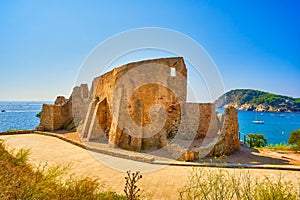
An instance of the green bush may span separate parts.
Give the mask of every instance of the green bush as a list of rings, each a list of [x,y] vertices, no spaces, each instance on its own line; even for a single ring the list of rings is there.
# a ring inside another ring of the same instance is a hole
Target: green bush
[[[250,147],[251,148],[256,147],[258,148],[263,147],[267,145],[267,140],[265,139],[263,134],[248,134],[248,138],[247,138],[246,142]]]
[[[292,144],[292,148],[296,151],[299,151],[300,149],[300,129],[297,130],[293,131],[292,131],[288,140],[288,142],[291,146]]]
[[[40,112],[36,114],[36,117],[41,118],[41,110]]]

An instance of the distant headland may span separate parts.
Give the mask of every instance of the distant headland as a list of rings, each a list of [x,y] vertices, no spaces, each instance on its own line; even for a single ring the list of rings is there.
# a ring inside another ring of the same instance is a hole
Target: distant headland
[[[300,98],[295,98],[287,96],[279,95],[266,92],[257,90],[247,89],[236,89],[228,92],[224,94],[218,98],[215,103],[217,107],[223,107],[232,106],[239,110],[253,111],[264,112],[300,112]]]

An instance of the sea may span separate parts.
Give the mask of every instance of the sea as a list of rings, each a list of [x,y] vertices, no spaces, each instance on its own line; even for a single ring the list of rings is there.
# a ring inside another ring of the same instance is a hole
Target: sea
[[[278,143],[286,144],[290,135],[291,131],[300,129],[300,113],[283,113],[267,112],[263,112],[241,111],[239,109],[238,114],[239,130],[240,134],[240,138],[243,142],[244,135],[251,134],[251,133],[258,134],[263,134],[266,139],[268,144],[280,144]],[[251,121],[260,120],[264,121],[264,124],[256,124]],[[224,108],[217,108],[217,112],[224,113]]]
[[[10,130],[31,130],[35,129],[35,127],[39,125],[40,120],[36,115],[41,111],[43,103],[52,103],[54,102],[46,101],[1,101],[0,104],[0,132],[4,132]]]
[[[253,133],[263,134],[267,140],[268,144],[272,144],[287,143],[289,136],[291,131],[295,130],[300,129],[300,113],[282,113],[262,112],[242,111],[238,111],[239,132],[241,136],[241,140],[243,140],[243,136],[248,134]],[[39,123],[40,119],[36,116],[41,110],[44,103],[52,104],[54,102],[48,101],[26,101],[22,102],[2,101],[0,104],[0,132],[4,132],[8,130],[33,130]],[[265,124],[255,124],[251,122],[256,119],[263,120]],[[223,113],[225,109],[221,108],[218,108],[217,111]]]

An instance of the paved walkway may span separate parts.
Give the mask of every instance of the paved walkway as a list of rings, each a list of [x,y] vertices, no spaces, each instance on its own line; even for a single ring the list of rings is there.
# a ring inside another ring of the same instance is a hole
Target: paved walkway
[[[26,148],[31,149],[30,160],[31,163],[37,166],[41,163],[47,162],[50,165],[71,163],[72,165],[70,171],[78,176],[85,175],[99,177],[105,184],[105,188],[110,188],[119,193],[123,193],[124,186],[125,182],[124,178],[126,175],[125,171],[130,170],[134,171],[139,170],[142,172],[143,178],[139,181],[138,186],[146,192],[152,193],[154,199],[177,199],[177,190],[185,184],[191,167],[186,166],[170,166],[144,163],[110,156],[98,153],[92,153],[74,145],[56,138],[42,135],[32,134],[26,134],[24,135],[16,135],[0,136],[0,138],[6,140],[6,144],[10,148],[20,149],[21,148]],[[275,175],[280,172],[276,170],[260,169],[249,169],[250,172],[257,176],[267,175],[271,176]],[[300,180],[300,171],[281,171],[286,180],[290,180],[296,183],[298,178]],[[223,169],[233,172],[234,169]],[[235,171],[241,170],[243,169],[235,169]]]

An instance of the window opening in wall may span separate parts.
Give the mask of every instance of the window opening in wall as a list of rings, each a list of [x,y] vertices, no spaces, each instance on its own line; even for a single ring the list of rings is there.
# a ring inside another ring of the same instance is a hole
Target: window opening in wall
[[[170,68],[170,75],[173,77],[177,76],[176,75],[176,69],[174,68]]]

